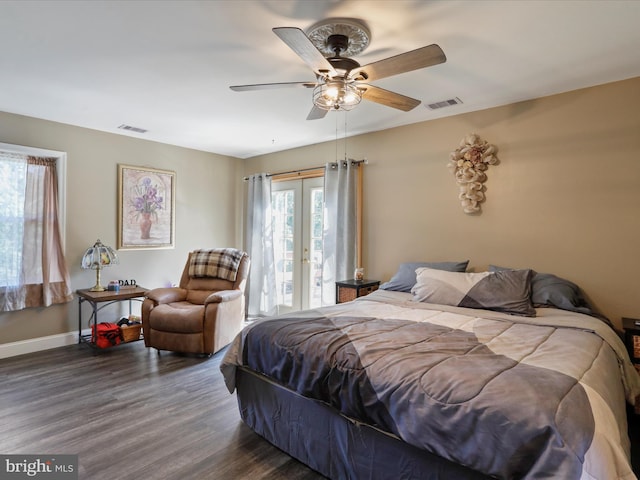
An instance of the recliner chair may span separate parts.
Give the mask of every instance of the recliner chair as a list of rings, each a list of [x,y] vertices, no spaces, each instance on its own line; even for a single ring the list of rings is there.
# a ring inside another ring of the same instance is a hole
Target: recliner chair
[[[250,259],[246,253],[233,249],[216,249],[212,250],[198,250],[190,252],[178,287],[153,289],[148,292],[142,306],[142,321],[145,346],[162,350],[211,355],[230,343],[244,326],[245,310],[245,300],[244,293],[250,266]]]

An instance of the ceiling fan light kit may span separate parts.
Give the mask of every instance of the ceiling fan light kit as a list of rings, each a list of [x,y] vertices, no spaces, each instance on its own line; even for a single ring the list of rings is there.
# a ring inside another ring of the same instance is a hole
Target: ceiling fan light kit
[[[363,21],[342,18],[325,20],[316,24],[309,29],[307,34],[297,27],[283,27],[273,28],[273,32],[297,54],[315,73],[316,81],[275,83],[231,86],[233,91],[243,91],[302,86],[308,88],[313,88],[313,108],[306,119],[311,120],[323,118],[329,110],[352,110],[363,99],[403,111],[411,110],[420,104],[419,100],[374,86],[367,82],[439,64],[446,62],[446,57],[439,45],[433,44],[362,66],[349,56],[360,53],[369,45],[370,33]]]
[[[362,95],[356,86],[347,82],[346,80],[330,80],[315,87],[313,93],[313,102],[315,106],[324,110],[340,110],[347,111],[351,110],[361,102]]]

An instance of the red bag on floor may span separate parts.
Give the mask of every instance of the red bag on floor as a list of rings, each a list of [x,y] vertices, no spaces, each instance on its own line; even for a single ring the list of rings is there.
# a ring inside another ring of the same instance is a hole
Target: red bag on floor
[[[106,322],[102,322],[96,325],[92,325],[92,335],[95,340],[96,346],[100,348],[108,348],[117,345],[121,342],[120,328],[117,324]]]

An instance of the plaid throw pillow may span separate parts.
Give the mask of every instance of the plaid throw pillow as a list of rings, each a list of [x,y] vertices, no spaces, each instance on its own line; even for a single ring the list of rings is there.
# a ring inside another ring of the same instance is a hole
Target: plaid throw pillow
[[[189,268],[189,275],[192,277],[208,277],[219,278],[231,281],[235,281],[237,276],[237,272],[244,253],[240,250],[229,248],[223,248],[221,249],[196,250],[192,253]]]

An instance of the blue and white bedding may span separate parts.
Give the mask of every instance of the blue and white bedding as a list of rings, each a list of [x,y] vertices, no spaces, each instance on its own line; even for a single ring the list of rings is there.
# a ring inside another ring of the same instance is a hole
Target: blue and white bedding
[[[551,308],[536,308],[536,317],[519,316],[497,311],[435,304],[413,301],[410,293],[379,290],[353,302],[276,317],[249,325],[232,343],[221,366],[229,391],[235,390],[235,367],[242,364],[305,396],[326,402],[344,415],[380,428],[415,446],[494,478],[628,479],[636,478],[630,466],[625,401],[633,402],[640,393],[640,380],[619,337],[605,322],[588,315]]]

